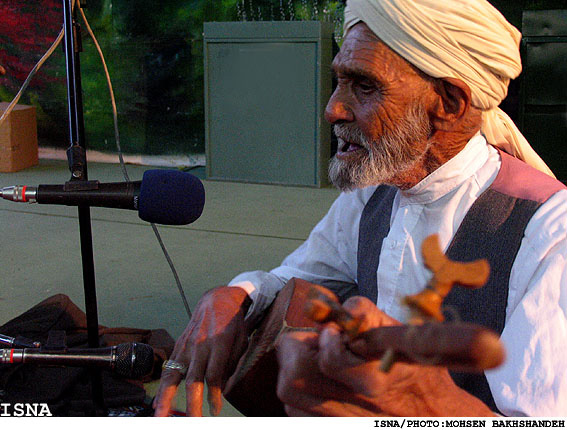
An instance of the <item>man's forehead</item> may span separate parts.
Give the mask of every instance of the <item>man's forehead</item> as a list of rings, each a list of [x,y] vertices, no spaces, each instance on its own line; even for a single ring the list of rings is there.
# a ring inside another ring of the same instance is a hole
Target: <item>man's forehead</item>
[[[379,68],[390,65],[395,66],[401,65],[406,62],[394,52],[371,31],[365,24],[361,22],[350,29],[345,38],[339,52],[335,57],[332,64],[333,69],[337,72],[353,73],[367,75],[376,76]]]

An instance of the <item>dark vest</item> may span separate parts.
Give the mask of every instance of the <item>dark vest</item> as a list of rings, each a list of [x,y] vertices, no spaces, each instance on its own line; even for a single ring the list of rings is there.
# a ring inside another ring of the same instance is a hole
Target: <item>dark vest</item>
[[[489,280],[485,286],[479,289],[454,288],[444,301],[444,307],[456,311],[461,320],[485,326],[501,334],[505,322],[510,272],[523,238],[525,227],[537,209],[554,193],[565,188],[563,184],[501,151],[502,166],[494,182],[473,204],[464,218],[447,250],[447,255],[455,261],[470,261],[484,257],[489,261],[491,269]],[[377,272],[383,239],[389,234],[392,205],[397,190],[393,187],[380,185],[367,203],[361,216],[359,232],[357,277],[359,294],[377,302]],[[484,401],[493,411],[497,409],[484,374],[469,374],[452,372],[451,374],[457,385]]]

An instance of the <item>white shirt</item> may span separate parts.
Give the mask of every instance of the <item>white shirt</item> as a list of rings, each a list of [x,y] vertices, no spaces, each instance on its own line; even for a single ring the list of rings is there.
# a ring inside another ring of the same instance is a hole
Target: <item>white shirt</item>
[[[487,371],[486,375],[497,407],[506,416],[566,416],[567,410],[567,190],[560,190],[540,207],[527,225],[524,237],[511,271],[505,325],[501,338],[507,352],[506,362],[496,370]],[[435,233],[439,234],[442,247],[446,249],[469,208],[480,194],[488,188],[498,173],[501,163],[499,153],[478,133],[462,151],[411,189],[397,192],[393,205],[390,232],[383,242],[377,274],[378,293],[376,306],[401,322],[407,321],[409,311],[400,303],[403,296],[423,290],[432,275],[424,266],[421,251],[423,238]],[[376,187],[369,187],[340,195],[304,243],[284,260],[281,266],[269,272],[247,272],[236,277],[229,283],[246,289],[253,301],[248,317],[255,318],[270,304],[276,294],[290,278],[297,277],[314,283],[331,284],[338,282],[356,284],[359,217]]]

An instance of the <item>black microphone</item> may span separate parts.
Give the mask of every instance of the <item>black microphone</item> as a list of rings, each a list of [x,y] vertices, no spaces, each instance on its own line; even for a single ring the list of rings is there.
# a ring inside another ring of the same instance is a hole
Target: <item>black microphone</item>
[[[15,349],[0,349],[0,364],[7,364],[30,363],[28,364],[78,367],[99,367],[108,369],[123,377],[136,379],[151,373],[153,366],[153,350],[150,345],[139,343],[129,343],[103,348],[68,349],[61,351],[52,351],[35,348]]]
[[[100,183],[96,181],[70,181],[63,185],[41,185],[37,187],[23,186],[13,186],[0,189],[0,197],[11,201],[22,202],[76,206],[80,205],[137,210],[141,219],[153,223],[171,225],[182,225],[189,224],[198,219],[202,212],[205,201],[205,192],[202,182],[196,177],[188,173],[174,170],[156,170],[145,171],[141,181],[110,183]]]

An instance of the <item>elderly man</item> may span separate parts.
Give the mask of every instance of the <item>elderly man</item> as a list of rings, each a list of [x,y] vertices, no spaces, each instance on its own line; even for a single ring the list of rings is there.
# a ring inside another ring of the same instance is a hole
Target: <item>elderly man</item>
[[[363,317],[368,328],[408,321],[400,298],[421,290],[430,277],[419,251],[423,238],[436,232],[446,253],[456,259],[488,258],[493,271],[486,286],[472,293],[461,289],[447,298],[463,319],[489,326],[500,333],[509,357],[502,367],[482,375],[450,375],[446,368],[396,363],[388,374],[380,371],[377,362],[361,359],[367,346],[362,340],[348,341],[334,324],[325,325],[319,333],[290,333],[279,345],[280,372],[277,392],[290,415],[440,416],[491,415],[564,415],[567,410],[567,269],[567,193],[497,104],[505,97],[509,80],[520,74],[519,34],[486,0],[349,0],[345,14],[345,40],[332,65],[339,83],[326,108],[326,119],[333,124],[340,146],[330,168],[331,179],[343,192],[304,244],[269,273],[251,272],[240,275],[227,286],[212,290],[203,297],[191,322],[177,343],[156,398],[157,416],[166,414],[186,367],[187,413],[200,415],[204,380],[209,384],[209,402],[214,414],[221,406],[221,389],[246,344],[247,328],[256,322],[288,279],[296,277],[327,286],[345,298],[357,290],[360,297],[352,297],[343,304],[354,314]]]

